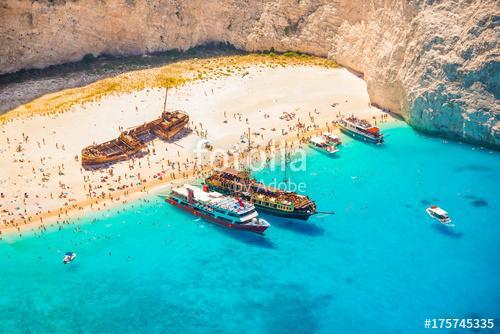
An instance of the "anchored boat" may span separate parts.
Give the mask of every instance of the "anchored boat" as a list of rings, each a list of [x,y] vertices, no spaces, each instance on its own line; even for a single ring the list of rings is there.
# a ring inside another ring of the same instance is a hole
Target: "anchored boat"
[[[173,189],[171,193],[166,196],[166,201],[175,206],[218,225],[233,229],[249,231],[262,234],[270,225],[267,221],[259,217],[254,205],[251,203],[238,198],[227,196],[217,192],[210,191],[206,185],[201,189],[191,185],[183,185],[183,186]]]
[[[326,132],[322,134],[322,136],[329,144],[340,145],[342,144],[340,137],[330,132]]]
[[[327,139],[322,136],[318,136],[316,137],[311,137],[309,141],[309,145],[313,148],[321,152],[326,153],[330,155],[334,154],[340,150],[333,144],[327,141]]]
[[[228,168],[214,173],[204,180],[209,189],[233,196],[238,196],[253,203],[258,210],[269,214],[288,218],[292,219],[305,220],[316,213],[316,204],[306,196],[300,195],[294,192],[285,191],[266,186],[250,177],[250,173],[246,171],[241,172]]]
[[[72,252],[67,252],[64,257],[63,259],[63,263],[66,264],[67,264],[73,261],[76,257],[77,256],[76,253]]]
[[[383,134],[381,134],[379,128],[372,126],[368,121],[364,120],[352,116],[350,117],[341,119],[338,123],[339,126],[342,131],[352,136],[352,137],[359,138],[365,141],[373,143],[380,144],[384,142]]]
[[[442,224],[448,226],[453,226],[455,225],[451,224],[451,219],[446,211],[441,208],[437,206],[432,206],[428,208],[427,207],[426,211],[429,215],[431,217],[437,220]]]

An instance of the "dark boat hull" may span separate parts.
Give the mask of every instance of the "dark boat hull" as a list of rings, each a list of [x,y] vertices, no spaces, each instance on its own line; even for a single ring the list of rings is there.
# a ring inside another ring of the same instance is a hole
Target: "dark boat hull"
[[[267,214],[281,217],[289,219],[292,219],[306,221],[308,220],[310,216],[314,215],[314,214],[302,212],[288,212],[277,210],[263,206],[257,205],[254,203],[255,207],[258,212],[262,212]]]
[[[260,226],[250,225],[236,224],[225,221],[221,219],[216,218],[196,209],[192,207],[178,202],[171,198],[166,197],[166,202],[174,206],[190,213],[196,216],[198,216],[214,224],[225,227],[231,229],[242,230],[257,233],[262,235],[269,226]]]

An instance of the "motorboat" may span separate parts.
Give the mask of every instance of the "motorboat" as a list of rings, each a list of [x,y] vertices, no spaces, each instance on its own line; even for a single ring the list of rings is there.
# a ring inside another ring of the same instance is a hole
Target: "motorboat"
[[[336,135],[330,132],[326,132],[322,134],[323,138],[329,143],[336,145],[341,145],[342,143],[341,139]]]
[[[441,224],[449,226],[453,226],[455,225],[451,224],[451,220],[447,212],[441,208],[437,206],[432,206],[428,208],[427,207],[426,211],[431,217],[439,221]]]
[[[326,154],[332,155],[339,151],[336,147],[335,145],[328,143],[326,139],[322,136],[318,136],[316,137],[312,137],[309,141],[309,145],[313,148],[321,152],[328,153]]]
[[[67,264],[73,261],[76,257],[77,256],[76,253],[72,252],[66,252],[64,257],[63,259],[63,263],[66,264]]]

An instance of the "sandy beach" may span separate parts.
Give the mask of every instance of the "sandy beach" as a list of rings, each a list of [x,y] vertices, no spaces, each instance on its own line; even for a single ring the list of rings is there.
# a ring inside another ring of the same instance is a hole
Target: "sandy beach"
[[[42,229],[48,224],[58,224],[89,210],[99,210],[114,203],[124,203],[152,189],[176,180],[201,176],[214,166],[208,159],[201,160],[195,151],[200,140],[208,139],[216,151],[226,151],[237,143],[242,151],[247,144],[245,138],[250,127],[252,144],[261,148],[287,140],[294,147],[298,147],[302,138],[319,129],[333,129],[333,125],[340,115],[355,115],[375,123],[387,121],[387,115],[370,105],[364,81],[343,68],[324,68],[317,66],[287,66],[273,68],[259,64],[248,67],[245,72],[209,79],[191,81],[168,91],[167,109],[187,112],[190,118],[189,131],[175,142],[168,143],[158,139],[151,141],[148,146],[150,154],[103,169],[91,171],[81,168],[80,154],[82,147],[116,138],[120,131],[156,118],[162,113],[165,89],[148,88],[130,93],[106,96],[97,101],[74,106],[67,112],[51,115],[36,115],[11,120],[0,126],[0,164],[5,167],[0,170],[0,232]]]

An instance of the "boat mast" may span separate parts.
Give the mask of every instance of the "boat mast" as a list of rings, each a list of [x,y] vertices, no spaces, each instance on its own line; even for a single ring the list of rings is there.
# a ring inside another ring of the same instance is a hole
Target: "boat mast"
[[[248,140],[247,157],[247,169],[250,173],[250,163],[251,155],[250,157],[251,145],[251,130],[249,126],[248,129]]]
[[[288,181],[286,171],[287,173],[287,144],[285,140],[285,144],[284,151],[285,149],[284,156],[284,181],[286,185],[288,185]]]
[[[167,99],[168,91],[168,87],[164,87],[166,88],[164,101],[163,112],[167,111],[166,110]]]

